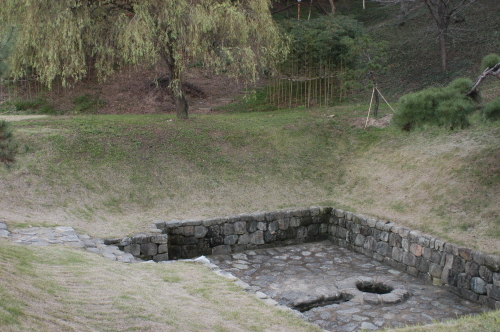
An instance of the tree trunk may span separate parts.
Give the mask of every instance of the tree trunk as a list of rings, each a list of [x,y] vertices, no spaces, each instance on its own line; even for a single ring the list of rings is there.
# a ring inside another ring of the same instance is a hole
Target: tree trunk
[[[445,35],[444,31],[440,31],[439,39],[441,54],[441,60],[442,68],[444,72],[447,70],[447,59],[446,46]]]
[[[336,9],[334,4],[334,0],[329,0],[331,7],[331,13],[334,14]]]
[[[169,87],[173,95],[176,107],[176,114],[179,119],[188,119],[188,114],[189,106],[186,98],[186,94],[183,87],[183,82],[181,77],[176,69],[175,59],[165,52],[161,52],[161,56],[166,63],[170,73],[170,83]]]

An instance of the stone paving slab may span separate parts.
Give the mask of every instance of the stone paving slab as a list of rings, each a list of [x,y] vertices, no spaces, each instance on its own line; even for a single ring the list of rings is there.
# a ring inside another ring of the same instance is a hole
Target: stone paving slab
[[[297,302],[306,302],[312,299],[323,299],[324,304],[302,312],[304,318],[326,330],[343,332],[368,331],[391,327],[399,327],[407,325],[424,324],[456,318],[461,315],[477,314],[490,309],[460,298],[441,287],[430,285],[421,280],[401,272],[365,256],[334,245],[329,241],[278,248],[262,249],[229,255],[209,256],[209,260],[224,272],[232,274],[248,285],[246,288],[259,294],[264,294],[283,305],[290,306]],[[366,283],[391,284],[394,289],[390,294],[380,295],[353,289],[355,283],[362,284]],[[409,290],[411,296],[396,300],[392,304],[382,301],[369,301],[383,296],[389,298],[400,289]],[[340,294],[352,292],[359,295],[351,297],[333,295],[336,289]],[[326,301],[327,297],[334,299],[333,304]]]
[[[50,245],[63,245],[85,249],[91,252],[99,254],[108,259],[125,263],[131,263],[143,261],[136,258],[131,254],[121,251],[117,246],[111,245],[105,245],[103,239],[92,239],[89,235],[83,234],[78,234],[73,228],[68,226],[48,227],[31,227],[13,230],[9,232],[5,223],[0,222],[0,237],[6,237],[11,239],[14,243],[22,245],[47,246]]]

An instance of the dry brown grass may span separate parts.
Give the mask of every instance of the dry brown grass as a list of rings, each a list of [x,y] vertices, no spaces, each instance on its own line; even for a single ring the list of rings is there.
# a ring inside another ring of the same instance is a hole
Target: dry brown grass
[[[165,264],[141,263],[132,265],[109,261],[99,256],[76,249],[59,247],[18,247],[0,238],[0,253],[2,269],[0,273],[0,285],[6,289],[9,296],[25,303],[20,307],[23,313],[19,318],[19,324],[6,324],[0,321],[0,330],[5,331],[178,331],[318,331],[320,330],[287,312],[269,306],[224,278],[218,276],[202,264],[179,262]],[[22,274],[13,257],[22,255],[28,257]]]

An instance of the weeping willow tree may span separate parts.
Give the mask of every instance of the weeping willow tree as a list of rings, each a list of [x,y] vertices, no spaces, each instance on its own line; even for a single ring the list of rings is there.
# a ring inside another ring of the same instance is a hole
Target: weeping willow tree
[[[13,78],[35,75],[38,80],[50,87],[55,80],[60,80],[63,86],[68,86],[88,75],[90,70],[95,69],[100,78],[104,78],[121,65],[153,63],[161,59],[170,73],[170,88],[175,98],[178,118],[188,118],[188,105],[182,81],[190,64],[197,63],[207,70],[241,78],[247,81],[254,81],[262,70],[272,70],[276,62],[285,54],[287,49],[269,12],[270,0],[130,0],[124,1],[76,0],[41,1],[37,0],[4,0],[5,4],[0,7],[0,20],[17,27],[17,44],[10,60]]]

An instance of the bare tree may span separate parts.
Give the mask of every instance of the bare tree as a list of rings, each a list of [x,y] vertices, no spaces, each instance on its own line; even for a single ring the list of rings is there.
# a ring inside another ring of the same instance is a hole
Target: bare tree
[[[450,23],[452,18],[474,2],[476,0],[423,0],[430,12],[436,24],[439,43],[441,56],[441,62],[443,71],[446,71],[447,67],[447,62],[446,41],[445,37],[448,33]]]

